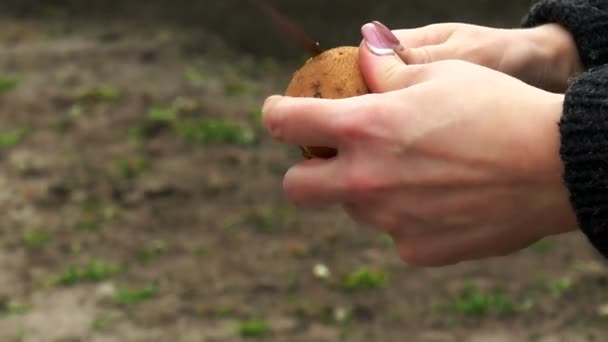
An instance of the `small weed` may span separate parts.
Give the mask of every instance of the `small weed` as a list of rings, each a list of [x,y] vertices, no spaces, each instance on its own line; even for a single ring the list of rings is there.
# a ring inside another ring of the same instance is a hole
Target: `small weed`
[[[281,208],[265,207],[254,208],[247,218],[247,221],[254,227],[257,232],[264,233],[271,233],[283,230],[295,221],[295,213],[292,208],[288,207]]]
[[[99,85],[85,88],[78,90],[76,96],[79,101],[100,101],[109,102],[118,100],[121,96],[120,90],[115,87],[108,85]]]
[[[126,289],[118,289],[114,296],[114,300],[117,304],[122,305],[131,305],[136,304],[155,297],[157,294],[157,289],[156,285],[151,284],[143,288],[134,290]]]
[[[18,328],[20,329],[19,330],[17,338],[17,342],[26,342],[27,334],[27,333],[26,329],[22,326]]]
[[[227,318],[235,314],[235,309],[229,306],[223,306],[218,308],[217,308],[214,313],[214,315],[218,318]]]
[[[395,245],[393,238],[390,235],[386,234],[382,234],[379,238],[379,243],[380,243],[382,247],[389,248],[393,248]]]
[[[238,325],[237,330],[239,334],[243,337],[259,337],[267,334],[270,332],[270,328],[267,322],[260,320],[251,320],[242,322]]]
[[[69,129],[73,127],[73,120],[70,118],[66,116],[58,118],[55,122],[54,122],[50,124],[50,128],[54,131],[59,134],[63,134],[67,132]]]
[[[181,114],[192,113],[199,109],[199,105],[197,101],[191,98],[183,97],[177,97],[171,105],[159,106],[154,106],[149,109],[147,113],[147,118],[150,122],[154,123],[175,124],[178,120]]]
[[[561,297],[561,296],[572,289],[574,285],[573,281],[569,278],[565,277],[556,281],[550,282],[546,284],[547,291],[548,290],[551,294],[551,295],[557,298]]]
[[[299,277],[297,272],[293,271],[288,274],[287,279],[287,291],[290,293],[295,293],[299,284]]]
[[[127,134],[128,138],[127,138],[129,146],[134,147],[139,146],[142,141],[145,137],[145,129],[142,127],[134,127],[129,129]]]
[[[100,204],[96,200],[88,199],[82,206],[82,217],[76,224],[76,229],[84,232],[91,233],[99,231],[101,229],[102,223],[104,220],[103,212],[101,211]]]
[[[0,77],[0,94],[6,92],[7,92],[16,88],[19,82],[17,79],[13,78],[6,78]]]
[[[109,331],[114,321],[113,317],[107,314],[103,314],[98,316],[91,322],[91,327],[93,330],[102,332]]]
[[[481,316],[489,313],[504,314],[512,313],[516,310],[516,306],[505,294],[498,292],[489,294],[480,292],[478,289],[471,285],[467,285],[463,290],[458,297],[454,298],[452,305],[453,310],[461,314],[469,316]]]
[[[171,105],[171,107],[176,113],[181,114],[193,113],[200,109],[200,106],[197,100],[189,97],[180,96],[175,99]]]
[[[253,87],[247,83],[237,80],[233,80],[231,81],[227,81],[224,85],[224,94],[229,97],[241,96],[250,92],[253,90]]]
[[[343,307],[334,307],[328,304],[315,304],[307,302],[302,302],[297,305],[295,314],[302,319],[319,321],[325,324],[333,324],[346,325],[352,321],[353,317],[351,310]]]
[[[104,208],[102,212],[102,216],[104,221],[113,221],[121,217],[121,210],[117,207],[113,206],[109,206]]]
[[[29,130],[23,129],[15,129],[1,133],[0,134],[0,147],[11,147],[16,145],[24,140],[29,134]]]
[[[122,270],[122,268],[119,264],[99,260],[95,260],[81,266],[71,265],[61,274],[51,278],[49,284],[54,285],[69,286],[81,283],[94,283],[106,280]]]
[[[76,225],[77,229],[84,232],[94,232],[99,231],[101,227],[101,223],[98,219],[94,218],[89,218],[91,219],[86,219],[78,222]]]
[[[142,249],[139,253],[139,259],[142,263],[146,264],[150,262],[155,258],[160,256],[166,252],[168,247],[166,242],[161,240],[157,240],[150,243]]]
[[[178,135],[184,139],[191,142],[206,143],[230,144],[245,145],[252,145],[256,140],[256,136],[253,131],[240,125],[225,121],[218,121],[210,120],[208,121],[197,121],[181,122],[176,125]]]
[[[208,77],[199,69],[195,67],[192,66],[188,67],[183,71],[185,76],[191,84],[196,85],[202,85],[206,81]]]
[[[82,105],[80,104],[73,104],[70,108],[67,115],[68,115],[68,118],[73,119],[77,119],[83,115],[84,109]]]
[[[362,268],[347,275],[344,280],[342,286],[345,289],[351,291],[355,290],[359,290],[376,289],[385,287],[388,279],[388,275],[382,271],[376,271],[365,268]]]
[[[139,157],[137,158],[119,158],[115,160],[115,166],[118,174],[122,177],[127,179],[131,179],[135,178],[139,176],[146,170],[147,164],[146,159]]]
[[[0,317],[5,316],[19,316],[27,314],[33,309],[29,306],[9,301],[6,301],[8,302],[0,303]]]
[[[544,239],[546,240],[541,240],[537,242],[529,247],[527,248],[533,252],[539,254],[545,254],[554,250],[555,246],[555,245],[552,241],[548,240]]]
[[[207,256],[211,254],[211,251],[206,247],[202,246],[198,246],[194,248],[193,248],[191,252],[194,256]]]
[[[171,123],[177,120],[177,111],[171,106],[167,107],[163,106],[156,106],[149,109],[147,113],[147,119],[152,122],[161,123]]]
[[[250,112],[250,115],[253,121],[257,124],[261,124],[262,122],[262,110],[260,109],[255,109]]]
[[[23,240],[24,245],[29,248],[37,248],[41,247],[45,245],[50,241],[50,237],[47,233],[33,230],[29,230],[24,233]]]

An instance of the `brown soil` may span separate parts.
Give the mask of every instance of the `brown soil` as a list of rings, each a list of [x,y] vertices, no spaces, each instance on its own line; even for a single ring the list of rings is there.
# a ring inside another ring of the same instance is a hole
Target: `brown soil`
[[[18,77],[17,87],[0,95],[0,134],[24,128],[30,133],[20,142],[0,147],[0,341],[241,341],[235,329],[247,320],[264,320],[270,327],[253,341],[604,341],[607,335],[608,271],[579,233],[554,238],[512,256],[436,269],[419,269],[402,264],[386,237],[353,224],[338,208],[302,211],[287,206],[281,187],[282,173],[300,156],[298,148],[282,146],[268,138],[252,115],[266,96],[283,90],[293,69],[237,53],[205,31],[110,21],[100,25],[68,24],[26,20],[4,20],[0,25],[0,77]],[[152,123],[147,114],[152,107],[176,104],[182,120],[220,119],[238,123],[253,130],[259,138],[245,145],[187,141],[165,123]],[[94,259],[126,266],[116,273],[71,284],[55,284],[48,281],[73,265],[84,265]],[[340,287],[344,276],[365,266],[389,275],[384,287],[348,291]],[[154,291],[126,297],[135,303],[116,302],[117,289],[141,289],[152,283]],[[109,84],[118,94],[81,95],[79,90]],[[477,297],[463,300],[465,307],[453,305],[467,286],[475,286]],[[329,279],[318,279],[312,270],[321,263],[330,269]],[[498,290],[505,292],[503,297],[483,297]]]

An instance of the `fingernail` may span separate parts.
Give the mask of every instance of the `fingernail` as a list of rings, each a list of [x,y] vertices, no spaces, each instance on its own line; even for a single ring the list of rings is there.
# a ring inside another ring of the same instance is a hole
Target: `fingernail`
[[[391,30],[384,25],[377,21],[365,24],[361,29],[361,32],[368,47],[372,52],[378,55],[393,55],[396,49],[401,49],[402,47],[401,43]]]
[[[276,103],[276,101],[282,96],[278,95],[273,95],[266,98],[262,107],[262,111],[261,109],[262,114],[267,113],[270,108],[271,108],[272,104]]]

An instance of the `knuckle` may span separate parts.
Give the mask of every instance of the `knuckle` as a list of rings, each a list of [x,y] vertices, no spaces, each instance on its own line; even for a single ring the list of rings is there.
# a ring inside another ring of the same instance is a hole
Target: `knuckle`
[[[279,104],[282,101],[275,97],[268,97],[265,102],[262,111],[262,115],[264,124],[270,136],[276,139],[281,140],[284,134],[284,114],[283,116]]]
[[[439,267],[449,265],[449,263],[444,260],[439,259],[433,256],[435,255],[434,251],[429,249],[428,246],[417,244],[412,241],[403,241],[399,243],[399,255],[402,261],[412,266],[421,267]]]
[[[463,74],[468,72],[474,64],[471,62],[465,60],[455,59],[448,59],[446,60],[442,60],[434,63],[432,68],[429,71],[429,76],[436,77],[442,76],[446,74]]]
[[[370,128],[378,125],[379,121],[378,114],[387,112],[393,102],[398,102],[398,98],[393,95],[385,93],[372,93],[359,97],[354,101],[350,102],[350,108],[348,108],[350,120],[349,122],[357,129],[355,132],[363,133],[362,136],[370,136],[371,132]]]
[[[367,124],[369,121],[369,111],[359,108],[355,108],[335,119],[334,128],[336,135],[347,141],[360,140],[367,137]]]
[[[383,210],[376,216],[376,224],[379,228],[388,233],[395,232],[399,227],[399,221],[397,217],[392,213],[385,210]]]
[[[434,55],[433,54],[428,47],[421,47],[419,50],[420,53],[419,58],[419,63],[422,64],[426,64],[435,61]]]
[[[266,126],[270,136],[275,139],[281,141],[284,139],[284,132],[285,128],[284,119],[279,115],[275,115],[268,117],[266,121]]]
[[[418,59],[423,60],[423,63],[413,64],[409,65],[406,73],[397,76],[402,78],[407,79],[410,83],[415,84],[421,83],[427,80],[432,74],[432,72],[437,63],[441,63],[441,61],[432,61],[430,56],[430,52],[425,48],[420,48],[418,52]]]
[[[283,189],[288,201],[294,205],[299,205],[303,204],[304,200],[302,193],[297,185],[288,178],[286,177],[283,182]]]
[[[375,193],[381,188],[379,180],[361,168],[353,167],[350,172],[346,175],[344,180],[346,192],[356,197],[361,198],[369,197]]]
[[[364,143],[374,139],[382,138],[388,132],[394,128],[394,114],[395,108],[393,103],[395,99],[391,98],[385,94],[367,94],[364,100],[358,101],[353,101],[349,107],[345,109],[344,115],[337,116],[333,124],[333,130],[339,138],[346,142]]]
[[[424,266],[426,260],[423,253],[421,252],[422,250],[419,246],[408,241],[400,241],[398,246],[398,250],[400,258],[406,263],[413,266]]]

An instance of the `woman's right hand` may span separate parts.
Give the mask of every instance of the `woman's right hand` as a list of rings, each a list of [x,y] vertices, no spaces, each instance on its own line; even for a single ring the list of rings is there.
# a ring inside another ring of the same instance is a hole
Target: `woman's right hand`
[[[458,59],[485,66],[510,75],[536,87],[549,91],[563,93],[566,89],[568,80],[583,69],[574,40],[568,31],[556,24],[547,24],[533,28],[511,29],[501,29],[458,23],[444,23],[431,25],[415,29],[393,30],[395,34],[406,48],[405,54],[408,64],[424,64],[446,59]]]

